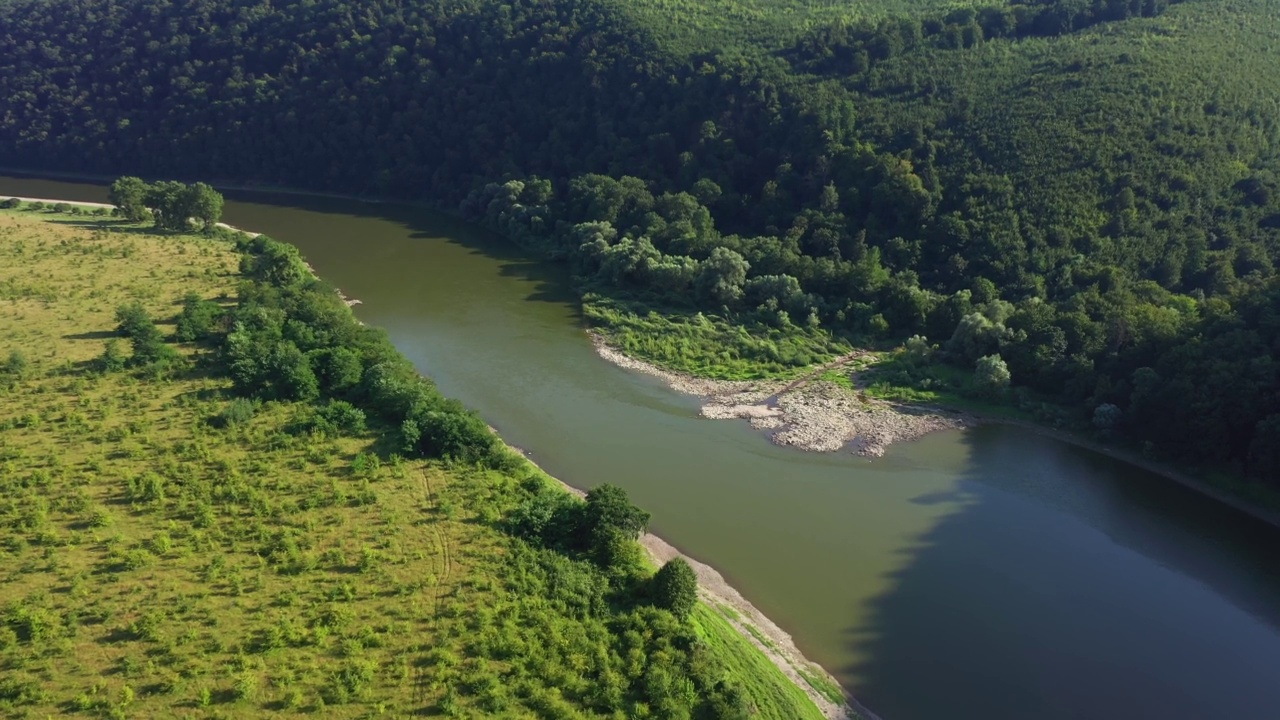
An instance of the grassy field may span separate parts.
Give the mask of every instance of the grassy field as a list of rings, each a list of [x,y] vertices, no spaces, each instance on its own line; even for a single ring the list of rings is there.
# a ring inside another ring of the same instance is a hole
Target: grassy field
[[[179,345],[184,362],[175,373],[99,372],[94,363],[114,334],[116,306],[139,300],[168,334],[183,295],[192,292],[230,306],[236,293],[238,257],[230,242],[194,236],[160,236],[109,220],[17,210],[0,212],[0,581],[0,715],[18,718],[65,714],[102,717],[250,717],[323,713],[327,717],[623,717],[591,710],[605,701],[582,701],[608,688],[609,667],[642,667],[654,636],[614,634],[632,615],[582,616],[553,596],[546,558],[496,528],[520,486],[539,474],[531,465],[511,473],[405,460],[388,452],[377,428],[345,438],[296,431],[305,403],[268,402],[246,417],[227,416],[233,400],[208,347]],[[760,718],[819,718],[813,703],[727,625],[706,626],[700,609],[697,626],[710,660],[739,680]],[[626,715],[644,717],[648,709],[633,703]]]

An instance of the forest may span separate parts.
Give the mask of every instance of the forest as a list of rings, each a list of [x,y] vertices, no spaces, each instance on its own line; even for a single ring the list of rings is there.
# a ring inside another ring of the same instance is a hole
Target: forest
[[[924,342],[932,364],[972,371],[980,359],[998,356],[1011,374],[1011,397],[1042,399],[1061,409],[1060,421],[1124,439],[1150,455],[1280,484],[1280,328],[1275,264],[1280,248],[1280,79],[1273,45],[1280,18],[1276,0],[1097,2],[885,3],[859,8],[786,2],[710,4],[595,0],[414,2],[315,0],[233,4],[224,0],[12,0],[0,10],[0,164],[29,169],[220,180],[407,199],[457,210],[573,267],[594,316],[608,322],[704,317],[718,340],[691,346],[711,370],[780,372],[821,359],[834,345]],[[905,385],[942,383],[948,374],[925,367],[898,374]],[[424,445],[452,442],[423,434]]]

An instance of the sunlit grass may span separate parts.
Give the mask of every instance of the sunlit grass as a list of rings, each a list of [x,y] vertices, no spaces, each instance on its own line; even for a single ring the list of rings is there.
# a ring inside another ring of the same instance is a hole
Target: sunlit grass
[[[541,571],[537,554],[497,528],[529,482],[546,477],[527,462],[505,472],[401,459],[388,447],[386,427],[339,437],[302,430],[315,410],[303,402],[253,403],[232,397],[208,347],[178,346],[188,363],[172,374],[125,370],[102,373],[92,363],[114,333],[116,306],[140,301],[168,335],[186,293],[231,303],[239,259],[227,241],[195,236],[163,236],[112,221],[66,222],[74,217],[20,210],[0,212],[0,485],[0,711],[19,718],[76,713],[102,717],[406,716],[424,714],[458,717],[599,717],[583,709],[606,679],[570,666],[611,656],[607,617],[573,618],[529,586]],[[780,720],[818,716],[806,697],[727,625],[715,625],[705,635],[709,659],[730,668],[762,710],[759,717]]]

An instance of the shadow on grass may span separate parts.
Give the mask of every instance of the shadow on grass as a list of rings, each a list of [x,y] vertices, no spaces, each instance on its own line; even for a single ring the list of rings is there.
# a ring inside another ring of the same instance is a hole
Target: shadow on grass
[[[119,339],[124,343],[124,338],[117,332],[113,330],[104,330],[102,331],[94,331],[71,334],[62,336],[63,339],[72,340],[106,340],[114,338]]]

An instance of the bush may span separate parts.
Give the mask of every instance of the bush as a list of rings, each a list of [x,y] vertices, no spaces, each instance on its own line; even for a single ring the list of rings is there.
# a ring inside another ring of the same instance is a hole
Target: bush
[[[0,203],[0,209],[16,209],[21,207],[22,203],[18,198],[9,198]]]
[[[126,365],[127,359],[123,351],[120,346],[119,340],[114,338],[109,340],[105,343],[103,352],[94,362],[94,368],[98,371],[104,373],[117,372],[123,369]]]
[[[29,368],[29,361],[23,352],[17,349],[13,349],[9,354],[5,362],[0,368],[4,374],[20,378],[24,376]]]
[[[324,691],[326,701],[334,703],[345,703],[362,698],[368,694],[377,675],[377,665],[372,661],[355,658],[347,660],[339,671],[332,676]]]
[[[130,364],[136,367],[163,370],[175,365],[180,357],[174,348],[166,344],[159,330],[153,324],[131,337],[132,355],[130,359]]]
[[[366,417],[364,411],[345,401],[333,400],[318,411],[318,428],[327,432],[331,429],[339,434],[352,435],[359,434],[365,430]]]
[[[254,417],[257,405],[253,400],[245,398],[235,398],[222,411],[217,417],[217,423],[220,427],[229,428],[248,424]]]
[[[205,300],[195,293],[188,293],[182,300],[183,308],[176,322],[175,338],[181,342],[190,342],[207,339],[212,336],[217,329],[218,324],[224,313],[222,307],[216,302]]]
[[[74,208],[70,203],[60,202],[56,203],[52,206],[52,210],[57,213],[69,213]]]
[[[423,410],[415,414],[411,419],[418,431],[417,450],[423,455],[429,457],[440,457],[461,462],[483,462],[493,458],[497,440],[484,421],[454,401],[446,401],[440,409]]]
[[[697,604],[697,578],[693,570],[683,558],[677,557],[664,565],[653,578],[653,598],[656,606],[669,610],[680,618],[687,618]]]
[[[166,482],[163,477],[153,472],[145,472],[128,480],[126,488],[126,498],[131,502],[158,502],[163,501],[165,497],[164,493]]]
[[[979,358],[976,363],[974,379],[976,388],[981,395],[989,397],[997,395],[1010,385],[1011,375],[1006,363],[999,355],[989,355]]]
[[[116,331],[123,337],[132,338],[148,333],[150,329],[155,329],[154,323],[149,313],[140,303],[135,301],[118,307],[115,314],[117,325]]]

